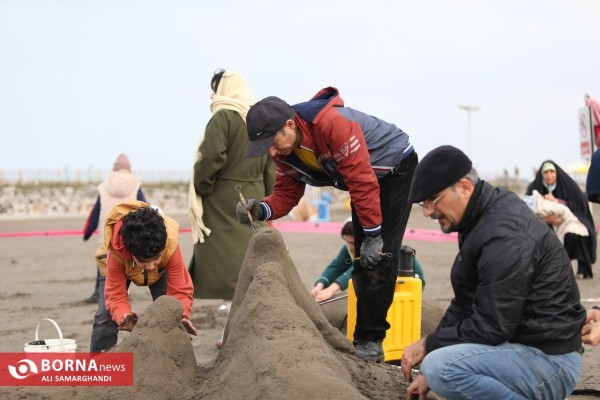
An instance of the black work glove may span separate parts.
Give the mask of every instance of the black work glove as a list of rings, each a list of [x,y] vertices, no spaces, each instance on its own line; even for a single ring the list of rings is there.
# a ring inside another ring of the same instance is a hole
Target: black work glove
[[[236,208],[236,214],[238,222],[243,224],[247,224],[251,222],[247,212],[251,214],[253,221],[262,221],[264,218],[263,214],[263,210],[259,203],[259,201],[254,199],[249,199],[245,208],[240,201],[238,202]]]
[[[381,254],[383,246],[383,241],[381,236],[382,235],[378,234],[374,236],[366,235],[361,246],[360,253],[360,261],[362,266],[367,269],[373,269],[381,259]]]

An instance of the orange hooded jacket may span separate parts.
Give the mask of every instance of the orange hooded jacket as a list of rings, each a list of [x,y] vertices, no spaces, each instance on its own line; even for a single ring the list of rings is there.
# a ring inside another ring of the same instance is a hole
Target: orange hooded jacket
[[[174,297],[182,303],[184,311],[182,317],[189,320],[193,299],[193,284],[180,250],[178,242],[179,225],[172,219],[162,214],[167,230],[167,240],[160,264],[156,270],[148,272],[134,267],[132,254],[126,249],[120,233],[123,223],[122,219],[128,213],[150,205],[141,201],[131,201],[115,206],[108,214],[104,231],[104,246],[107,250],[107,268],[105,288],[105,298],[106,306],[114,321],[119,323],[125,314],[132,312],[128,299],[126,282],[128,279],[138,286],[153,285],[165,272],[167,276],[167,295]]]

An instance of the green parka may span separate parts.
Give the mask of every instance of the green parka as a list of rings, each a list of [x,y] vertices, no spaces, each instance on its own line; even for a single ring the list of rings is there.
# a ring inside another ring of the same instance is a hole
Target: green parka
[[[245,199],[260,199],[270,194],[274,184],[275,165],[268,156],[257,158],[244,158],[248,140],[247,129],[244,121],[238,113],[232,110],[222,109],[215,113],[207,125],[204,140],[200,146],[201,159],[194,164],[194,184],[196,193],[202,197],[204,223],[212,232],[203,243],[195,243],[194,252],[189,268],[194,284],[194,298],[232,299],[247,246],[253,231],[249,225],[241,224],[237,221],[235,211],[239,196],[235,189],[235,185],[240,185]]]

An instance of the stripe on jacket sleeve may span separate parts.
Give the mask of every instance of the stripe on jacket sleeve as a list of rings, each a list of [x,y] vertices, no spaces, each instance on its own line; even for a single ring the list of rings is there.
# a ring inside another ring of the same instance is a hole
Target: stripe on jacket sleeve
[[[263,210],[263,215],[264,219],[262,220],[268,220],[271,218],[272,214],[271,208],[270,207],[267,203],[263,202],[261,202],[259,203]]]
[[[381,232],[381,225],[378,225],[374,227],[363,227],[363,232],[364,230],[365,235],[370,235],[374,236],[380,234]]]

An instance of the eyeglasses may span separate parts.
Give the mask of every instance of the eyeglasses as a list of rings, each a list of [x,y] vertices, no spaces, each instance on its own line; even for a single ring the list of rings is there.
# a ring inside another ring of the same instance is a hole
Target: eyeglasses
[[[416,203],[426,210],[430,210],[431,211],[435,205],[448,191],[448,190],[453,187],[451,186],[444,190],[431,201],[431,203],[425,204],[425,202]]]

